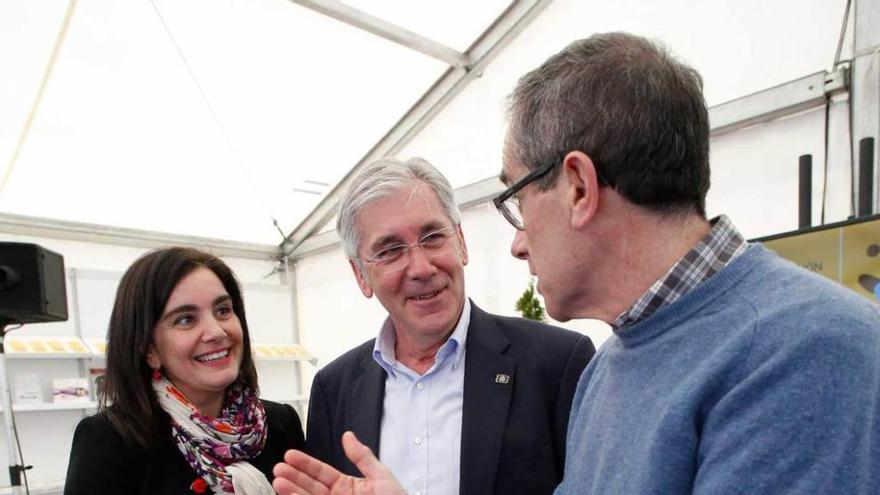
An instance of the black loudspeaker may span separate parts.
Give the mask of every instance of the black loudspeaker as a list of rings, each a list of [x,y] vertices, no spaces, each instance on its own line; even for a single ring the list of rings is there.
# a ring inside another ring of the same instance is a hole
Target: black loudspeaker
[[[857,217],[871,215],[873,211],[874,163],[873,165],[874,153],[874,138],[864,138],[859,141],[859,173]]]
[[[34,244],[0,242],[0,322],[15,323],[34,323],[67,320],[68,316],[64,265],[63,256]]]
[[[807,154],[799,156],[799,229],[807,228],[811,226],[812,180],[812,155]]]

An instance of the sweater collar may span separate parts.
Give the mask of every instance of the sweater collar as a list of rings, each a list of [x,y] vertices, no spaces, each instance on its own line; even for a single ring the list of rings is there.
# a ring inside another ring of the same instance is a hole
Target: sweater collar
[[[744,252],[748,244],[727,216],[722,215],[710,220],[712,226],[709,232],[687,253],[680,259],[641,296],[635,302],[632,306],[616,318],[612,323],[613,328],[624,328],[645,319],[660,309],[674,302],[706,280],[716,274],[735,258]]]

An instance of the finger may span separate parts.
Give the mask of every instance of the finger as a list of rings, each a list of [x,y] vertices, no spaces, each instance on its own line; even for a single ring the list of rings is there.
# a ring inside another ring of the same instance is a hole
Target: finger
[[[273,481],[272,484],[273,489],[280,495],[314,495],[305,489],[283,478],[276,477]]]
[[[294,494],[301,495],[325,495],[329,493],[329,488],[294,467],[284,463],[279,463],[274,466],[273,471],[275,478],[273,485],[277,491],[283,495],[290,495]]]
[[[296,484],[303,485],[312,493],[321,494],[325,493],[345,475],[331,466],[300,451],[291,449],[284,454],[284,464],[280,463],[275,466],[289,476],[282,476]]]
[[[367,479],[382,479],[393,478],[393,476],[388,468],[379,462],[368,447],[359,441],[353,432],[347,430],[342,437],[342,444],[346,455],[349,459],[360,471]]]

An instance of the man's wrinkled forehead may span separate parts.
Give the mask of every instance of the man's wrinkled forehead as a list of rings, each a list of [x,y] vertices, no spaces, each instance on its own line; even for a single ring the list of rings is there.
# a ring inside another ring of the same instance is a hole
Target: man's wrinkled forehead
[[[395,201],[396,196],[403,200],[399,208],[394,211],[397,220],[390,222],[388,218],[381,218],[370,214],[358,216],[358,232],[364,240],[370,239],[371,245],[375,239],[400,236],[394,228],[404,228],[427,232],[451,226],[452,220],[448,215],[435,191],[427,184],[417,182],[391,190],[388,194],[384,195],[365,205],[362,211],[371,209],[370,207],[386,201]],[[426,217],[425,211],[432,211],[436,214]]]
[[[409,186],[399,189],[399,191],[404,191],[410,188],[406,204],[406,208],[410,209],[423,207],[429,204],[433,201],[439,203],[439,199],[433,189],[425,183],[419,182],[415,182]]]
[[[368,210],[379,203],[393,201],[399,197],[404,198],[402,208],[408,210],[422,208],[430,204],[433,199],[437,199],[437,195],[429,185],[419,181],[411,181],[392,188],[384,189],[381,193],[374,196],[370,201],[363,204],[358,213],[358,218],[361,218],[364,210]]]

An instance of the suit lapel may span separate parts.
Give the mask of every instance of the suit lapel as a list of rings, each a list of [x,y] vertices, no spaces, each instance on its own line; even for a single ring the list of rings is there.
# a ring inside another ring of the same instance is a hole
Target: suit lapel
[[[361,362],[363,372],[361,376],[352,382],[352,413],[351,428],[361,442],[368,446],[378,458],[379,452],[379,435],[383,406],[385,382],[386,377],[385,372],[372,358],[371,349]]]
[[[510,343],[497,326],[492,318],[471,302],[472,308],[470,324],[467,336],[462,425],[460,487],[460,495],[493,493],[496,475],[514,383],[515,362],[503,354]]]

